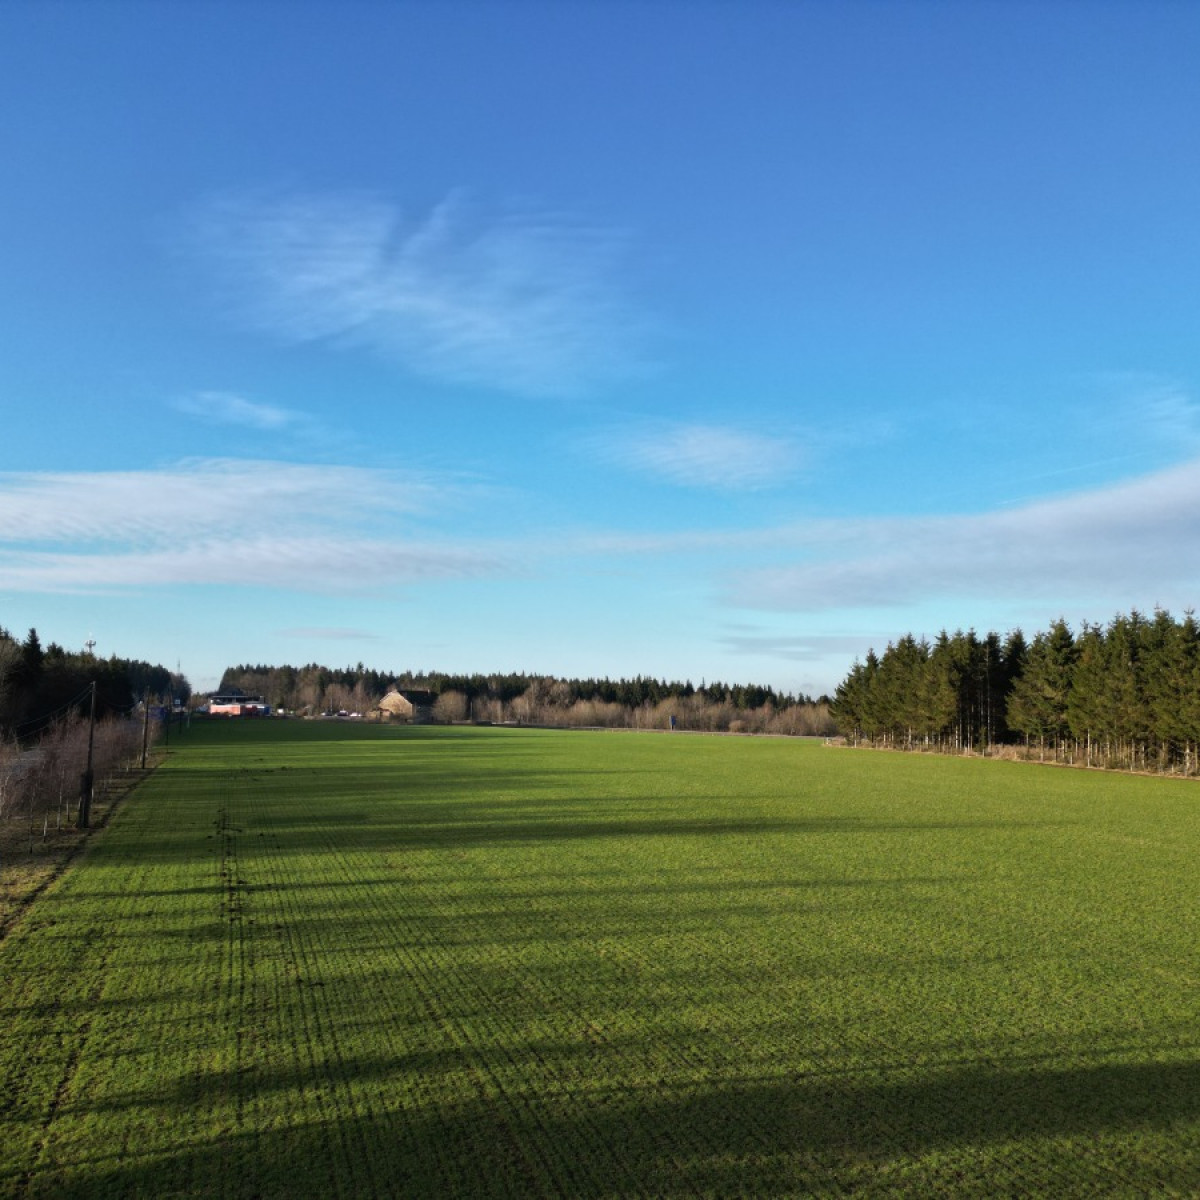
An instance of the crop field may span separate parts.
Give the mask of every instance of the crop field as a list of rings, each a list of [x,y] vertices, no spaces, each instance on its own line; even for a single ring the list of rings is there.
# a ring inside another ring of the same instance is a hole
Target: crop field
[[[0,942],[0,1197],[88,1197],[896,1195],[1200,1195],[1200,784],[1002,763],[842,750],[789,740],[472,728],[397,729],[340,723],[238,722],[195,726]]]

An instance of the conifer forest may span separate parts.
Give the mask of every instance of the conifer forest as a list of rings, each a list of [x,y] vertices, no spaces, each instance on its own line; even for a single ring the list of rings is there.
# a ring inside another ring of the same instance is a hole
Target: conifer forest
[[[908,635],[855,663],[834,697],[833,710],[841,732],[853,743],[901,749],[929,749],[953,752],[1019,746],[1029,758],[1098,767],[1195,775],[1200,734],[1200,627],[1190,610],[1179,620],[1163,609],[1149,617],[1135,610],[1116,616],[1106,625],[1084,623],[1076,634],[1062,617],[1028,641],[1019,629],[1007,635],[941,632],[933,642]]]

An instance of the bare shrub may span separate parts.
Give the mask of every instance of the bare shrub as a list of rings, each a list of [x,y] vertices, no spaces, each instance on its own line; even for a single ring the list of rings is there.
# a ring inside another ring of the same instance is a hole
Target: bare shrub
[[[775,713],[768,724],[767,732],[795,736],[833,736],[837,731],[836,724],[827,704],[826,703],[796,704]]]
[[[628,710],[618,703],[591,699],[581,700],[575,702],[567,714],[568,724],[577,727],[622,728],[628,725]]]
[[[468,700],[466,695],[457,691],[448,691],[440,694],[435,701],[433,709],[435,720],[444,723],[460,722],[466,719],[468,711]]]
[[[0,820],[7,818],[18,807],[23,790],[24,771],[20,762],[20,750],[15,742],[0,741]]]
[[[471,701],[470,710],[470,716],[473,721],[484,723],[502,723],[504,719],[504,705],[500,699],[486,696],[477,696]]]
[[[79,781],[86,764],[86,730],[80,717],[73,717],[59,722],[42,740],[41,745],[46,754],[47,768],[45,806],[55,810],[55,829],[61,828],[70,823],[71,804],[78,799]]]

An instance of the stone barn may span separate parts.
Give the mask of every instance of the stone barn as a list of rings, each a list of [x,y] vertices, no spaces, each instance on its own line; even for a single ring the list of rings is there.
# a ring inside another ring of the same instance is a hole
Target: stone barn
[[[436,698],[432,692],[406,689],[402,691],[393,689],[384,696],[372,714],[379,720],[405,722],[415,724],[433,723],[434,718],[434,706]]]

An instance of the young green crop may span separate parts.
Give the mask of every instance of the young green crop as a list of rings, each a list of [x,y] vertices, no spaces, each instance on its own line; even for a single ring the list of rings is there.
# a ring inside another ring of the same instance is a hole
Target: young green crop
[[[1196,785],[991,762],[850,752],[784,740],[260,722],[196,727],[0,947],[5,1019],[0,1025],[0,1194],[15,1196],[764,1195],[857,1191],[882,1194],[1191,1194],[1200,1179],[1196,861],[1200,824]]]

